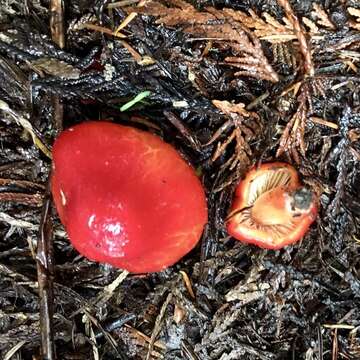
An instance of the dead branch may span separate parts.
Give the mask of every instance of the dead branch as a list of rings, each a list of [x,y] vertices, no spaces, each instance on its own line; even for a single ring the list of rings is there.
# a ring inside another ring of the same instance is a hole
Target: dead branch
[[[203,146],[207,146],[217,141],[222,135],[230,129],[233,129],[227,137],[223,141],[219,141],[216,146],[216,149],[212,157],[212,161],[216,161],[219,157],[223,155],[230,144],[235,143],[235,148],[232,154],[222,166],[220,170],[221,172],[227,169],[231,171],[235,169],[236,176],[231,179],[235,180],[240,176],[240,172],[250,164],[250,156],[253,154],[249,145],[249,141],[254,138],[260,127],[260,121],[259,117],[256,113],[250,112],[245,109],[245,105],[241,103],[233,104],[227,101],[212,100],[212,102],[221,112],[225,114],[228,120],[216,131],[208,142]]]
[[[51,0],[50,5],[50,26],[52,37],[52,39],[61,49],[65,47],[64,24],[64,20],[63,16],[64,10],[63,1],[61,0]]]
[[[257,15],[253,10],[249,10],[249,15],[241,11],[236,11],[231,9],[223,8],[223,13],[244,25],[246,27],[253,30],[254,34],[260,39],[267,40],[271,42],[286,42],[294,38],[293,31],[292,27],[287,24],[283,24],[266,12],[262,13],[262,18]]]
[[[356,18],[354,19],[356,20],[349,20],[349,23],[350,27],[351,27],[359,31],[360,31],[360,9],[355,8],[351,7],[350,6],[347,10],[350,15]]]
[[[161,308],[160,312],[156,319],[155,325],[151,335],[149,346],[146,358],[146,360],[150,360],[151,354],[153,350],[154,344],[159,333],[160,333],[161,327],[167,307],[171,301],[172,299],[172,293],[169,293]]]
[[[40,224],[40,233],[37,250],[37,267],[40,302],[40,319],[41,341],[41,350],[43,358],[49,360],[55,359],[55,351],[53,322],[54,292],[53,288],[54,270],[53,237],[53,233],[52,222],[50,217],[51,207],[51,203],[50,186],[51,180],[49,176]],[[64,23],[63,13],[64,11],[62,0],[52,0],[50,3],[50,27],[53,41],[61,48],[65,46]],[[63,106],[58,96],[53,95],[51,99],[53,110],[53,119],[55,127],[59,133],[62,130],[63,118]]]
[[[37,246],[37,265],[38,281],[40,301],[40,318],[41,340],[41,350],[43,358],[49,360],[55,360],[55,354],[53,320],[54,292],[53,291],[54,268],[53,251],[53,235],[52,222],[50,216],[51,207],[50,186],[50,182],[49,180],[45,196],[40,225],[39,240]]]
[[[13,202],[25,205],[34,206],[41,206],[42,202],[42,195],[40,194],[28,194],[9,192],[2,192],[4,193],[0,193],[0,202]]]
[[[308,106],[308,91],[306,86],[302,86],[298,98],[299,104],[297,110],[288,123],[280,139],[280,142],[278,150],[276,154],[277,157],[281,156],[284,153],[286,153],[288,157],[292,157],[298,164],[300,161],[300,157],[298,151],[299,148],[301,153],[305,157],[306,148],[304,140],[304,135],[307,115],[309,107]]]
[[[165,116],[169,121],[179,132],[182,136],[189,144],[194,150],[200,152],[201,150],[201,146],[198,140],[184,124],[179,120],[177,116],[171,112],[169,111],[164,111]]]
[[[311,50],[306,37],[306,32],[302,27],[297,17],[293,11],[291,6],[288,0],[278,0],[279,5],[284,9],[287,18],[292,25],[293,28],[300,45],[300,50],[304,58],[304,62],[305,76],[314,76],[314,68],[311,54]]]
[[[41,190],[45,190],[45,186],[39,183],[35,183],[31,181],[22,180],[14,179],[0,178],[0,186],[14,186],[26,189],[29,188]]]
[[[63,0],[51,0],[50,5],[50,28],[52,36],[52,39],[62,50],[65,46],[64,18],[64,7]],[[54,95],[52,96],[53,114],[53,118],[55,127],[59,133],[62,130],[63,116],[64,111],[63,106],[58,96]]]
[[[315,3],[314,2],[313,7],[312,16],[316,18],[318,24],[323,26],[331,30],[335,30],[336,29],[329,16],[319,4]]]
[[[128,12],[134,11],[145,14],[155,16],[158,18],[156,22],[170,26],[181,26],[185,32],[204,40],[210,39],[222,49],[230,49],[234,55],[225,57],[224,64],[238,68],[240,70],[234,75],[241,76],[248,76],[273,82],[278,82],[278,76],[271,66],[263,52],[259,39],[249,29],[246,24],[250,23],[252,18],[240,12],[229,10],[231,9],[219,10],[208,6],[204,11],[199,11],[183,0],[171,0],[171,7],[167,7],[160,2],[151,1],[140,7],[127,9]],[[261,23],[264,28],[266,26],[257,18],[253,18],[253,22]],[[275,32],[275,26],[270,26]]]

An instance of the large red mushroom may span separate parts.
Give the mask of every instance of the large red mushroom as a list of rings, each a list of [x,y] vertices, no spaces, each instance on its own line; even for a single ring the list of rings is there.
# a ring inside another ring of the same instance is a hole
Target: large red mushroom
[[[241,181],[236,189],[233,203],[226,222],[228,234],[243,242],[254,244],[260,247],[270,249],[279,249],[287,245],[295,243],[302,238],[317,216],[317,202],[314,193],[309,189],[301,185],[296,170],[286,163],[276,162],[253,167]]]
[[[52,193],[59,216],[66,229],[72,244],[80,253],[89,259],[110,264],[134,273],[143,273],[160,271],[173,264],[194,248],[200,238],[207,219],[207,211],[206,200],[203,188],[193,169],[179,154],[175,149],[155,135],[130,127],[101,121],[84,123],[65,130],[55,142],[53,149]]]

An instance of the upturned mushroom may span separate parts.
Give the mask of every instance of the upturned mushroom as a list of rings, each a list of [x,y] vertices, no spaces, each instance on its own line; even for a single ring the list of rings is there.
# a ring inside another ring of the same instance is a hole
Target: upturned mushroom
[[[308,188],[301,185],[296,170],[286,163],[276,162],[253,167],[240,182],[236,189],[231,209],[226,221],[227,230],[230,235],[243,242],[254,244],[260,247],[270,249],[278,249],[296,242],[302,238],[317,216],[317,202],[315,194]]]
[[[89,259],[110,264],[134,273],[143,273],[160,271],[173,264],[194,248],[200,238],[207,219],[206,197],[202,185],[191,166],[183,159],[175,149],[155,135],[131,127],[100,121],[80,124],[62,132],[54,144],[53,151],[52,193],[59,216],[66,229],[72,244],[80,253]]]

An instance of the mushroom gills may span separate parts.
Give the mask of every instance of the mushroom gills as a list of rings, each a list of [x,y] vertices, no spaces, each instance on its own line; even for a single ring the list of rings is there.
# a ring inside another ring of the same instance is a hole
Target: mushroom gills
[[[248,197],[246,201],[248,205],[253,205],[260,196],[268,191],[273,189],[277,187],[287,187],[291,185],[292,178],[289,170],[285,167],[281,169],[268,169],[265,173],[258,176],[253,180],[250,186],[248,193]]]
[[[295,169],[286,163],[275,162],[262,164],[249,170],[244,179],[237,186],[231,210],[226,220],[227,232],[238,240],[256,245],[263,248],[272,249],[278,249],[296,242],[304,235],[308,228],[315,219],[317,213],[316,196],[310,189],[302,187]]]

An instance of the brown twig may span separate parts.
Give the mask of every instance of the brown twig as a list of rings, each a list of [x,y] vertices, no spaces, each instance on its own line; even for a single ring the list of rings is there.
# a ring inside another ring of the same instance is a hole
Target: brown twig
[[[315,72],[314,73],[314,68],[312,60],[311,51],[310,47],[307,40],[304,29],[303,29],[288,0],[277,0],[279,5],[284,9],[286,16],[292,25],[296,36],[299,42],[301,54],[302,53],[304,60],[305,76],[313,76]]]
[[[42,198],[41,194],[26,194],[22,193],[6,192],[2,192],[4,193],[0,193],[0,202],[14,202],[19,203],[24,205],[35,206],[41,206],[42,202]]]
[[[112,9],[127,6],[132,5],[137,3],[141,0],[124,0],[122,1],[114,2],[107,5],[108,10],[109,9]]]
[[[180,133],[187,141],[193,149],[197,151],[201,151],[201,146],[198,140],[191,132],[175,115],[175,114],[169,111],[164,111],[165,118],[166,117],[169,121]]]
[[[151,354],[153,350],[154,344],[157,337],[160,332],[161,328],[161,324],[163,320],[167,307],[172,299],[172,293],[169,293],[165,301],[162,306],[159,314],[156,319],[154,328],[151,335],[148,351],[146,358],[146,360],[150,360]]]
[[[240,171],[250,163],[251,149],[248,142],[253,138],[260,125],[260,118],[256,113],[247,111],[244,104],[240,103],[231,103],[227,101],[212,100],[213,105],[226,115],[228,119],[214,134],[205,146],[209,145],[216,141],[222,134],[230,128],[233,129],[223,142],[218,142],[215,152],[212,157],[212,161],[216,161],[225,151],[232,142],[235,142],[235,150],[233,154],[222,166],[222,170],[228,168],[232,170],[236,168],[238,175]],[[246,119],[251,121],[246,124]]]
[[[336,130],[340,127],[336,124],[327,120],[314,116],[310,117],[310,119],[313,123],[314,123],[322,125]]]
[[[39,233],[39,240],[37,246],[37,269],[40,303],[40,319],[41,341],[41,351],[43,359],[52,360],[56,359],[55,352],[53,322],[54,295],[53,288],[54,269],[53,246],[53,233],[52,222],[50,216],[51,206],[50,183],[51,181],[49,176],[41,217]],[[62,0],[51,0],[50,5],[50,27],[53,40],[61,49],[65,47],[64,18],[64,6]],[[58,96],[52,96],[51,100],[53,108],[53,121],[58,133],[63,129],[63,105]]]
[[[127,12],[134,12],[156,16],[158,18],[156,22],[169,26],[181,25],[184,32],[190,34],[198,40],[212,40],[213,45],[223,49],[231,48],[232,52],[232,56],[225,57],[223,64],[238,69],[235,74],[237,76],[248,76],[273,82],[279,81],[278,75],[272,67],[264,53],[259,39],[243,22],[252,23],[257,20],[255,20],[241,12],[231,11],[231,9],[218,10],[212,7],[207,7],[201,11],[197,10],[193,5],[183,0],[171,0],[168,7],[157,1],[147,1],[143,6],[126,9]]]
[[[64,7],[63,0],[51,0],[50,5],[50,26],[52,37],[52,39],[62,50],[65,46],[64,18]],[[58,133],[63,129],[63,112],[64,114],[63,105],[58,96],[53,95],[51,100],[53,108],[53,119],[55,127]]]
[[[20,180],[16,179],[0,178],[0,186],[15,186],[27,189],[27,188],[31,188],[36,189],[45,190],[45,186],[41,184],[32,182],[33,181]]]
[[[192,299],[195,299],[195,295],[192,287],[190,278],[189,277],[185,271],[180,271],[180,273],[182,276],[187,289]]]
[[[349,14],[355,17],[357,19],[355,20],[350,19],[348,22],[349,26],[353,28],[360,31],[360,9],[355,8],[353,7],[349,7],[347,10]]]
[[[50,27],[52,36],[52,40],[61,48],[65,47],[64,24],[63,12],[64,12],[63,4],[62,0],[51,0],[50,5]]]
[[[50,216],[51,206],[50,185],[50,181],[49,179],[44,202],[40,223],[39,240],[37,246],[37,255],[36,259],[37,263],[37,268],[40,303],[40,317],[41,339],[41,350],[43,359],[50,360],[55,360],[55,353],[53,327],[53,306],[54,302],[53,285],[54,272],[53,253],[53,243],[52,234],[53,236],[52,222]]]
[[[332,360],[334,360],[338,359],[338,332],[335,328],[332,334],[333,339],[332,340]]]
[[[125,328],[129,330],[133,335],[140,339],[144,341],[144,345],[146,343],[150,343],[152,339],[140,331],[134,328],[128,324],[124,324]],[[157,347],[157,348],[162,350],[166,350],[166,345],[160,340],[153,342],[153,347]]]
[[[42,136],[39,130],[35,127],[32,124],[28,119],[23,116],[18,112],[14,110],[4,101],[0,99],[0,110],[8,114],[17,124],[22,126],[30,135],[35,146],[44,153],[47,157],[51,158],[51,152],[49,146],[42,140]]]
[[[300,150],[301,154],[305,157],[306,147],[304,139],[304,135],[306,123],[306,119],[309,108],[308,103],[308,89],[306,86],[302,86],[298,98],[299,104],[296,112],[292,116],[287,125],[280,139],[279,147],[276,154],[277,157],[281,156],[285,152],[289,158],[293,158],[296,162],[296,163],[300,163],[300,158],[298,150]]]
[[[87,29],[92,30],[120,38],[125,38],[127,37],[123,34],[119,32],[116,33],[112,30],[108,28],[99,25],[88,23],[84,23],[86,24],[82,24],[81,27],[83,29]]]
[[[280,139],[279,147],[276,156],[278,157],[284,153],[290,158],[293,158],[298,164],[300,161],[299,149],[302,156],[305,157],[306,150],[306,146],[304,137],[307,120],[335,129],[338,129],[337,125],[328,121],[315,117],[309,117],[313,112],[312,96],[315,95],[325,97],[325,90],[324,79],[320,77],[312,77],[296,83],[282,93],[282,96],[293,90],[295,95],[297,95],[298,106],[296,112],[291,117],[287,124],[285,129]]]
[[[332,30],[336,30],[336,28],[330,19],[329,15],[324,10],[321,6],[320,4],[314,3],[313,5],[313,9],[312,14],[314,17],[318,19],[317,22],[320,25],[324,26],[324,27]]]

